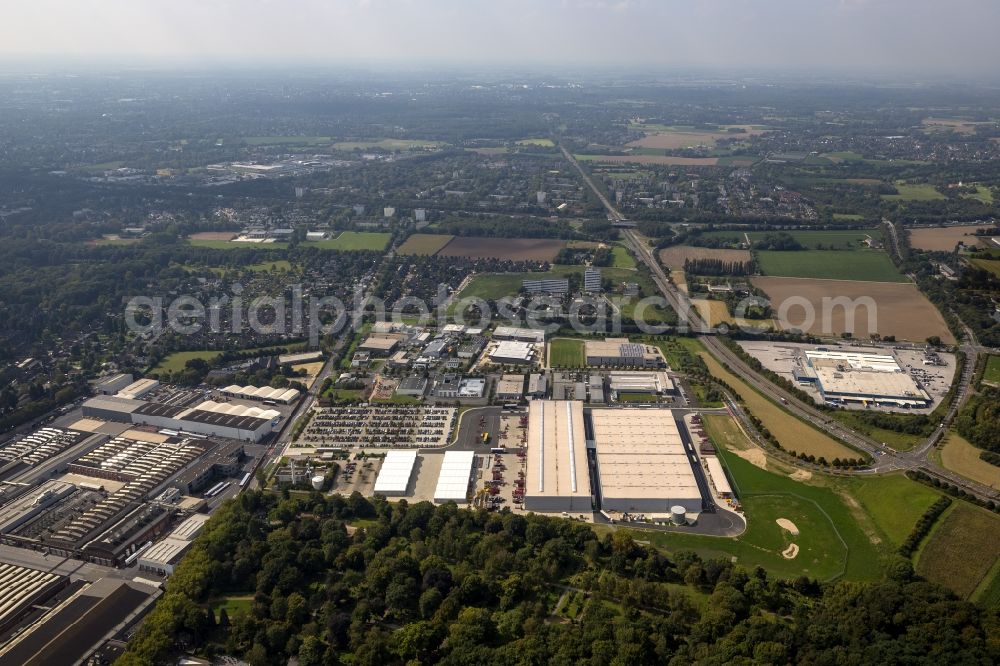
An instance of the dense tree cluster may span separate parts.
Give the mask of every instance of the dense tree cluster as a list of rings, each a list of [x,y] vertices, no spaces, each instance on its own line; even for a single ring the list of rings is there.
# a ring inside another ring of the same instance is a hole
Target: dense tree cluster
[[[972,396],[963,408],[955,422],[957,431],[971,443],[978,447],[994,453],[1000,453],[1000,389],[988,386],[983,386],[982,391]]]
[[[356,494],[348,498],[299,495],[292,499],[251,491],[221,509],[170,580],[165,595],[144,622],[119,664],[165,663],[186,646],[203,655],[226,653],[242,657],[252,666],[283,664],[294,656],[302,666],[341,663],[381,665],[411,663],[481,664],[536,663],[644,664],[663,663],[987,663],[1000,659],[997,615],[955,598],[951,593],[915,578],[905,563],[893,568],[892,578],[876,583],[818,584],[803,577],[792,582],[772,579],[761,569],[748,571],[726,560],[705,560],[684,551],[670,559],[619,531],[599,537],[588,525],[554,518],[470,511],[447,505],[370,502]],[[251,595],[248,611],[216,614],[213,610],[227,595]],[[553,612],[563,593],[579,598],[581,607],[571,619]]]

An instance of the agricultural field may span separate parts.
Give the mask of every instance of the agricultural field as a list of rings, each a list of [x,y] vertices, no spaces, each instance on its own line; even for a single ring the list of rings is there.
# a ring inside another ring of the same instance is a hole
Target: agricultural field
[[[858,337],[869,338],[869,313],[866,307],[856,309],[853,325],[849,327],[844,307],[834,308],[828,321],[824,322],[824,299],[845,297],[852,299],[872,298],[878,308],[873,314],[872,328],[882,335],[895,335],[898,339],[921,342],[932,336],[938,336],[947,344],[954,344],[954,338],[940,313],[913,284],[843,280],[830,280],[777,277],[753,277],[751,282],[766,293],[776,311],[788,299],[806,299],[811,305],[816,317],[807,331],[815,335],[838,336],[848,331]],[[797,305],[787,309],[787,328],[802,328],[806,321],[802,308]]]
[[[487,258],[506,259],[518,261],[553,261],[560,250],[566,247],[566,241],[557,239],[497,238],[456,236],[437,252],[437,256],[451,256],[475,258]]]
[[[765,127],[749,125],[736,125],[724,126],[714,131],[652,124],[632,123],[630,129],[646,132],[646,136],[641,139],[628,143],[627,146],[633,148],[644,148],[662,150],[671,150],[693,148],[701,146],[714,148],[719,140],[730,139],[744,139],[767,131]]]
[[[881,228],[875,227],[866,229],[848,230],[792,230],[779,232],[790,236],[805,248],[835,250],[861,249],[865,247],[864,242],[869,237],[876,241],[881,241],[883,237]],[[753,244],[777,232],[753,231],[709,231],[700,235],[704,238],[712,238],[727,239],[734,243],[745,243],[747,238]]]
[[[332,141],[332,137],[314,136],[286,136],[277,135],[273,136],[257,136],[243,137],[242,140],[249,145],[261,146],[272,145],[300,145],[311,146],[328,144]]]
[[[716,327],[723,323],[730,324],[734,323],[734,319],[730,313],[725,302],[721,300],[693,298],[690,303],[695,307],[700,318],[704,321],[711,327]]]
[[[516,141],[516,145],[527,146],[554,147],[555,145],[551,139],[545,138],[527,138]]]
[[[716,166],[720,162],[718,157],[706,157],[700,158],[637,154],[629,155],[607,155],[575,154],[574,158],[582,162],[594,162],[616,164],[662,165],[671,166]],[[743,166],[751,164],[753,160],[748,160]],[[740,166],[735,163],[731,166]]]
[[[761,273],[767,276],[832,280],[852,280],[876,282],[892,282],[905,283],[910,280],[896,269],[888,255],[881,251],[873,250],[833,250],[777,251],[755,251]]]
[[[585,367],[584,341],[566,338],[555,338],[550,342],[549,353],[549,365],[553,367],[563,367],[572,368]]]
[[[1000,278],[1000,261],[985,259],[973,259],[969,261],[975,266],[987,271]]]
[[[724,262],[748,262],[752,260],[752,255],[748,250],[728,249],[719,249],[689,246],[672,246],[660,250],[659,257],[662,264],[672,269],[683,269],[685,261],[690,260],[707,259],[718,260]]]
[[[860,457],[859,453],[800,420],[770,401],[723,367],[715,358],[705,351],[700,351],[699,354],[705,362],[711,374],[725,381],[743,400],[749,412],[756,416],[775,437],[785,450],[826,458],[829,462],[836,458],[847,459]]]
[[[957,500],[940,518],[919,553],[915,572],[929,580],[949,588],[962,598],[969,598],[984,581],[1000,556],[1000,549],[997,544],[997,535],[1000,531],[1000,516]]]
[[[97,239],[87,240],[85,243],[88,247],[115,246],[126,246],[138,243],[140,239],[136,238],[122,238],[114,235],[110,235]]]
[[[928,133],[946,131],[952,131],[961,134],[971,135],[975,133],[978,126],[992,126],[994,123],[980,121],[970,121],[961,119],[937,118],[924,118],[921,123],[923,130]]]
[[[995,489],[1000,489],[1000,467],[989,463],[980,458],[981,449],[977,448],[955,432],[951,431],[946,435],[944,446],[939,450],[940,462],[944,467],[965,477]]]
[[[332,146],[335,150],[348,151],[370,149],[375,148],[390,151],[403,151],[435,148],[443,144],[439,142],[420,140],[415,140],[385,138],[381,139],[335,142]]]
[[[990,228],[995,229],[995,225],[953,225],[955,226],[913,228],[908,230],[911,247],[918,250],[952,252],[960,241],[968,245],[974,246],[979,244],[980,238],[974,236],[974,232],[979,229]]]
[[[307,241],[302,243],[301,247],[314,247],[324,250],[353,251],[381,251],[385,249],[391,239],[391,234],[383,232],[369,232],[343,231],[336,238],[317,241]]]
[[[427,234],[417,233],[408,237],[404,243],[398,248],[398,253],[402,255],[434,255],[449,243],[454,238],[452,235],[440,234]]]
[[[190,235],[188,239],[195,240],[212,240],[227,241],[231,240],[237,236],[237,232],[227,231],[205,231],[203,232],[197,232]]]
[[[241,267],[244,269],[251,272],[285,272],[291,270],[292,266],[288,260],[271,260],[248,265]]]
[[[883,199],[889,201],[921,201],[942,200],[947,198],[942,194],[932,185],[924,183],[922,184],[915,184],[898,181],[893,184],[898,194],[888,195],[882,195]]]

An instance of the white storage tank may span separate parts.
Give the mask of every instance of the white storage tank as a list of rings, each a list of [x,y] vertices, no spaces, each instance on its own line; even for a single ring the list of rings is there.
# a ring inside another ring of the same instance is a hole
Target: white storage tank
[[[321,475],[317,475],[312,477],[311,481],[312,487],[316,490],[321,490],[325,480],[325,476]]]
[[[676,525],[685,525],[687,521],[686,518],[686,510],[684,506],[680,505],[671,506],[671,521]]]

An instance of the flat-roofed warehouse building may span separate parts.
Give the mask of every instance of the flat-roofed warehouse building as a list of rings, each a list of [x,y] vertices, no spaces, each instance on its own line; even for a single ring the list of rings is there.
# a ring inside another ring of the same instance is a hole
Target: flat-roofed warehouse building
[[[797,381],[814,383],[825,400],[861,403],[872,402],[890,404],[902,407],[926,408],[932,401],[930,395],[901,367],[894,355],[838,350],[818,349],[804,351],[801,362],[796,365],[794,375]]]
[[[661,351],[656,346],[639,343],[631,342],[626,338],[607,338],[603,340],[585,340],[585,347],[586,365],[592,366],[641,367],[648,368],[665,367],[666,363]]]
[[[524,506],[526,510],[545,512],[591,511],[594,507],[587,458],[587,446],[582,401],[535,400],[529,406]]]
[[[472,478],[475,461],[475,451],[445,451],[440,472],[434,494],[434,501],[442,503],[452,501],[459,503],[466,503]]]
[[[405,495],[411,480],[417,457],[417,450],[411,449],[407,450],[391,450],[387,451],[374,486],[374,493],[386,496],[401,496]]]
[[[691,514],[702,511],[702,494],[676,422],[671,411],[659,409],[595,409],[590,412],[596,451],[597,471],[602,509],[617,512],[669,515],[672,506],[681,505]]]

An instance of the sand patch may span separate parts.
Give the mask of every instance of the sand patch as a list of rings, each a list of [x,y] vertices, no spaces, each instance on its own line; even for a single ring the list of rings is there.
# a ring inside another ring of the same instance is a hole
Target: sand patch
[[[799,546],[793,542],[782,552],[782,556],[787,559],[794,559],[798,554],[799,550]]]
[[[807,481],[811,479],[813,475],[811,471],[805,470],[800,469],[793,472],[789,475],[791,479],[798,481]]]
[[[791,521],[785,518],[778,518],[775,522],[782,528],[786,530],[794,536],[799,536],[799,531],[796,525]]]
[[[767,461],[765,453],[761,450],[757,448],[750,448],[752,449],[734,450],[732,452],[751,463],[763,469],[767,469]]]

